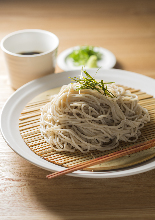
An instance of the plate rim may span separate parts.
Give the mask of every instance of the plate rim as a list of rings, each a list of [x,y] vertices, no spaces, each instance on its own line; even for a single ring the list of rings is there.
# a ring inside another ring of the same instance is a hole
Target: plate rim
[[[36,96],[35,94],[39,95],[41,93],[49,89],[47,89],[41,92],[37,93],[39,89],[45,85],[45,84],[49,83],[50,80],[54,79],[59,82],[62,86],[64,82],[60,83],[60,78],[61,79],[73,73],[76,75],[80,73],[80,71],[78,70],[69,70],[71,71],[56,73],[58,74],[51,74],[30,82],[21,87],[12,94],[8,99],[4,105],[1,112],[0,125],[2,135],[5,140],[11,149],[17,153],[17,154],[33,164],[42,168],[50,171],[57,171],[67,169],[54,164],[54,169],[53,168],[48,168],[52,166],[45,166],[50,162],[45,163],[39,163],[40,159],[36,159],[36,157],[40,157],[33,152],[32,152],[21,137],[22,142],[22,146],[26,145],[26,147],[33,153],[30,153],[29,157],[25,156],[18,151],[14,145],[13,147],[11,143],[10,145],[10,140],[6,134],[6,127],[4,119],[11,123],[9,117],[7,113],[10,104],[18,97],[20,97],[20,100],[16,103],[21,104],[21,101],[22,102],[22,106],[20,107],[24,108],[27,103],[26,100],[22,101],[22,96],[27,89],[32,89],[34,97]],[[143,163],[142,165],[126,168],[122,170],[112,171],[107,171],[91,173],[90,171],[77,171],[67,175],[72,176],[78,177],[95,178],[112,178],[132,175],[148,171],[155,168],[155,158],[152,160],[150,160],[150,163]],[[155,81],[154,79],[140,74],[127,71],[123,70],[113,69],[110,70],[100,70],[100,72],[104,72],[103,75],[104,74],[108,75],[109,78],[109,73],[111,75],[116,75],[116,77],[123,74],[124,76],[129,77],[133,80],[134,77],[145,81],[145,84],[150,83],[152,83],[152,86]],[[13,122],[15,126],[15,130],[19,132],[19,126],[17,129],[17,123]],[[97,70],[98,69],[91,69],[88,71],[93,72]],[[17,110],[17,105],[15,105],[15,110]],[[32,94],[30,90],[28,94]],[[55,88],[59,86],[57,86],[53,87],[50,88]],[[153,94],[155,98],[155,91]],[[31,100],[33,98],[27,97]],[[140,87],[140,84],[138,84],[138,87]],[[45,160],[41,158],[41,160],[45,161]],[[56,167],[58,169],[56,170],[55,169]],[[102,75],[102,74],[102,73],[99,74]],[[34,88],[35,85],[35,90]],[[12,143],[12,138],[11,141]]]

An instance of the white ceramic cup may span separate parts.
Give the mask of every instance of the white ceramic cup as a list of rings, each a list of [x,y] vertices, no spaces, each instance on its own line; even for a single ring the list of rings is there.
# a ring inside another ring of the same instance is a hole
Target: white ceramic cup
[[[5,57],[9,76],[11,86],[15,89],[17,89],[26,83],[30,81],[55,72],[56,59],[58,46],[59,45],[59,41],[58,37],[54,34],[50,32],[44,30],[32,29],[25,29],[27,30],[22,30],[14,32],[4,37],[1,42],[1,47],[4,52]],[[32,52],[39,52],[39,54],[27,55],[23,55],[20,53],[29,53]]]

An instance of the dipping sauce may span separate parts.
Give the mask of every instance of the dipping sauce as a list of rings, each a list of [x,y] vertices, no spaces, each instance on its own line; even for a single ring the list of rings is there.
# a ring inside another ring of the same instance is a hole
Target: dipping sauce
[[[31,55],[40,54],[44,52],[35,51],[31,51],[33,52],[22,52],[18,54],[25,55]]]

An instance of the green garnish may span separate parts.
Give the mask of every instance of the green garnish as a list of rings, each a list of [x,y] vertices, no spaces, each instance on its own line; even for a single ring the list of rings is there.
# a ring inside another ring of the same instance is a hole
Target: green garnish
[[[101,60],[102,56],[103,55],[99,52],[95,52],[94,49],[94,47],[92,46],[82,46],[78,49],[73,51],[68,57],[69,58],[71,58],[72,59],[75,66],[86,65],[88,60],[89,60],[90,56],[95,55],[97,59],[98,60],[96,61]]]
[[[76,82],[79,83],[79,87],[77,87],[77,91],[85,89],[90,89],[95,90],[104,95],[113,98],[115,97],[113,93],[108,90],[106,84],[110,84],[115,82],[112,82],[104,83],[103,80],[99,81],[99,82],[94,79],[96,78],[91,77],[88,73],[87,71],[82,69],[82,72],[85,73],[86,77],[82,76],[80,79],[76,77],[68,77],[72,79],[71,80]],[[101,92],[102,91],[104,92]]]

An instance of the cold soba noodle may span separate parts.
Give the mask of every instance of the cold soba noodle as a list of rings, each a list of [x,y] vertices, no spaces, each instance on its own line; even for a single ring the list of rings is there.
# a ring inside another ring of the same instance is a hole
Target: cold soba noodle
[[[73,152],[77,149],[84,153],[93,150],[98,150],[103,151],[112,149],[118,146],[119,141],[132,142],[136,141],[141,134],[140,130],[150,119],[149,115],[147,110],[139,105],[137,96],[129,91],[125,91],[122,87],[118,87],[115,83],[107,84],[108,91],[110,91],[115,97],[105,96],[102,90],[100,94],[97,90],[86,89],[80,90],[80,92],[76,90],[78,83],[73,83],[62,87],[60,92],[57,95],[53,96],[51,102],[45,105],[41,110],[41,125],[40,129],[42,134],[51,147],[57,151],[68,151]]]

